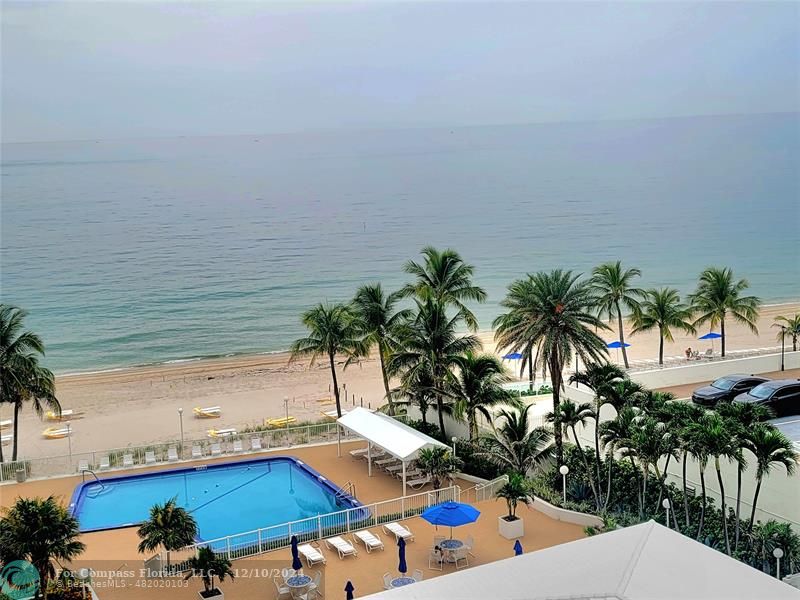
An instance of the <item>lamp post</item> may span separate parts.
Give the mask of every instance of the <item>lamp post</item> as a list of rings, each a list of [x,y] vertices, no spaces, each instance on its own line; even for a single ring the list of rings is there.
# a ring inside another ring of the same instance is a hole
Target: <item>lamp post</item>
[[[781,371],[785,371],[785,342],[786,328],[785,326],[781,326]]]
[[[71,434],[71,423],[72,422],[68,421],[66,423],[67,434],[69,453],[70,466],[72,463],[72,457]]]
[[[454,435],[451,439],[452,443],[453,455],[454,459],[456,456],[456,445],[458,438],[455,436]]]
[[[668,498],[664,498],[662,502],[662,507],[665,509],[666,513],[666,525],[669,529],[670,525],[670,508],[671,506],[670,501]]]
[[[773,550],[773,555],[776,559],[776,576],[780,581],[780,559],[783,557],[784,553],[782,549],[778,547]]]
[[[564,504],[567,500],[566,479],[568,472],[569,474],[569,469],[567,465],[563,465],[558,469],[562,476],[562,482],[563,494]]]
[[[289,431],[289,413],[288,409],[289,399],[288,395],[284,397],[285,413],[285,422],[287,437],[287,446],[290,446]]]
[[[179,406],[178,410],[180,427],[180,457],[182,458],[183,453],[184,439],[183,416],[183,408]]]

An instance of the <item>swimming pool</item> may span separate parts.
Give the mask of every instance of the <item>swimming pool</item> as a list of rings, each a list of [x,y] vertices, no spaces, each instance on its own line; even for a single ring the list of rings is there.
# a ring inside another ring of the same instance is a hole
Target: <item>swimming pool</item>
[[[360,506],[356,499],[343,493],[323,476],[296,458],[283,456],[168,470],[141,474],[102,478],[101,482],[87,481],[76,486],[69,509],[79,522],[81,533],[132,526],[147,519],[151,506],[177,496],[177,504],[187,509],[197,521],[199,540],[208,540]]]

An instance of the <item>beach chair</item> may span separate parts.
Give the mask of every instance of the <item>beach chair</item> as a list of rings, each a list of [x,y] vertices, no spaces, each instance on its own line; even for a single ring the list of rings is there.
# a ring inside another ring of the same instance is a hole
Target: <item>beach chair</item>
[[[60,413],[51,410],[45,413],[45,419],[49,421],[60,421],[73,416],[75,412],[71,409],[62,409]]]
[[[364,530],[354,533],[354,540],[360,540],[364,545],[368,553],[376,549],[384,550],[384,544],[378,535],[374,534],[368,530]]]
[[[308,568],[317,563],[326,564],[326,560],[320,549],[315,547],[310,544],[302,544],[298,546],[298,551],[306,560]]]
[[[393,457],[388,458],[373,461],[376,466],[383,467],[388,466],[399,461],[397,459]]]
[[[212,406],[210,407],[193,407],[193,413],[196,418],[219,418],[221,415],[221,406]]]
[[[296,423],[296,419],[293,415],[288,417],[267,419],[265,421],[265,425],[274,428],[284,428],[291,424]]]
[[[178,456],[177,448],[173,446],[168,448],[168,461],[173,462],[178,461],[179,457]]]
[[[391,583],[392,582],[392,578],[391,574],[387,572],[383,575],[384,589],[389,590],[393,589]]]
[[[104,455],[100,457],[99,466],[100,470],[109,469],[110,467],[110,459],[108,455]]]
[[[208,438],[224,438],[234,436],[237,434],[237,430],[234,428],[224,428],[220,429],[213,429],[207,430]]]
[[[426,476],[409,481],[407,479],[407,484],[412,490],[416,490],[420,489],[426,485],[431,482],[431,477],[426,475]]]
[[[88,460],[80,460],[78,466],[78,471],[79,473],[90,470],[89,469],[89,467]]]
[[[705,358],[713,358],[713,349],[710,348],[706,350],[703,356]]]
[[[238,439],[233,441],[233,451],[234,453],[238,453],[243,452],[243,445],[242,440]]]
[[[11,419],[8,419],[0,421],[0,429],[6,428],[11,426],[12,422],[12,420]]]
[[[156,461],[155,451],[146,451],[145,454],[145,464],[154,464]]]
[[[124,454],[123,457],[123,467],[130,467],[134,465],[133,454]]]
[[[368,453],[368,448],[365,447],[350,451],[349,454],[354,458],[359,458],[366,457]]]
[[[335,536],[325,540],[326,547],[333,548],[338,552],[340,559],[344,559],[347,556],[357,556],[357,551],[355,547],[346,540],[340,536]]]
[[[67,437],[71,432],[70,428],[49,427],[42,432],[42,436],[46,439],[61,439]]]
[[[192,451],[191,455],[193,459],[200,458],[203,456],[202,450],[201,446],[197,445],[193,445],[192,447]]]
[[[423,571],[420,569],[414,569],[412,576],[413,579],[417,582],[422,581],[424,577]]]
[[[220,456],[222,452],[221,444],[219,443],[214,443],[212,444],[211,445],[211,456]]]
[[[383,524],[384,531],[395,536],[397,541],[402,538],[407,542],[414,541],[414,535],[410,530],[396,522]]]
[[[261,440],[260,438],[251,438],[250,442],[251,446],[251,450],[255,451],[259,451],[262,449]]]
[[[444,558],[442,552],[435,549],[436,548],[431,548],[429,554],[429,569],[435,569],[441,571],[443,570],[443,564]]]
[[[5,445],[11,442],[13,438],[13,434],[8,434],[0,436],[0,443],[4,445]]]

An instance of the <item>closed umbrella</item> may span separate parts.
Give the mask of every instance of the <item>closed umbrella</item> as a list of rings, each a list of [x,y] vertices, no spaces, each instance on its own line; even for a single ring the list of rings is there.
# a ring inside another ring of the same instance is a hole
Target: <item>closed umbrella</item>
[[[407,568],[405,552],[406,544],[405,540],[401,537],[398,542],[399,552],[399,560],[398,571],[403,574],[407,573]]]
[[[516,541],[513,547],[515,553],[515,557],[523,554],[523,549],[521,544],[519,540],[516,540]]]
[[[425,510],[420,516],[431,524],[437,525],[450,526],[450,538],[452,539],[452,528],[476,521],[480,515],[480,511],[468,504],[450,501],[437,505],[433,506]]]
[[[346,600],[353,600],[354,598],[354,587],[351,581],[348,580],[344,589],[345,592],[346,590]]]
[[[294,534],[291,538],[292,565],[292,568],[296,571],[302,570],[302,564],[299,556],[298,545],[298,539]]]

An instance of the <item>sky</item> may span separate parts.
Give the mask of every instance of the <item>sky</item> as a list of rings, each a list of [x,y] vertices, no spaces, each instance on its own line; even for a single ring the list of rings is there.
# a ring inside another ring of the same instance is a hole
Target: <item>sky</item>
[[[195,3],[119,2],[2,2],[2,142],[196,135],[218,135],[368,128],[427,127],[797,111],[800,106],[800,2],[756,2],[555,2],[417,2],[313,3],[221,2]]]

